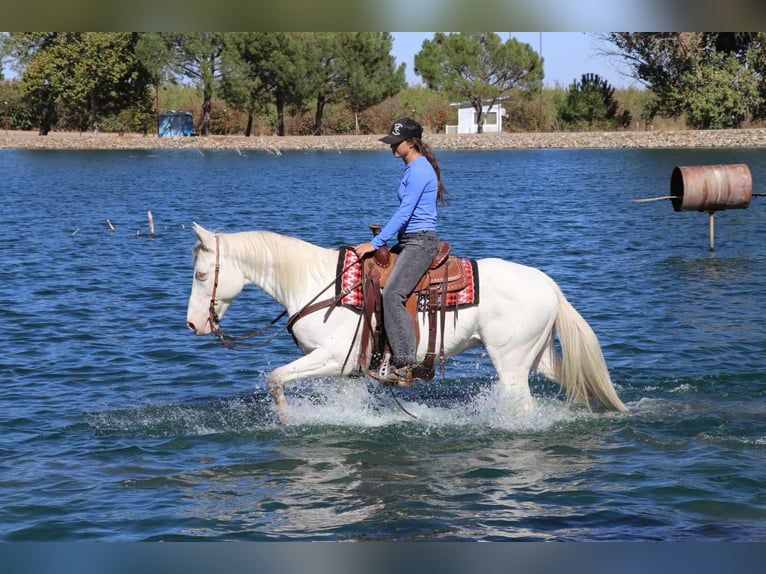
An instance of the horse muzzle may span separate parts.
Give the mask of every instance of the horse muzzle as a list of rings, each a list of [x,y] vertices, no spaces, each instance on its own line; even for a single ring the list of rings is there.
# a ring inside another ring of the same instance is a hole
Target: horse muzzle
[[[205,320],[193,321],[187,321],[187,327],[197,335],[203,335],[210,334],[212,330],[210,322],[207,318]]]

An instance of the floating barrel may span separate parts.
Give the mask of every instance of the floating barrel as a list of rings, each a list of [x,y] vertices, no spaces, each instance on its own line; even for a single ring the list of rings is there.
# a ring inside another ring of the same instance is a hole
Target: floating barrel
[[[713,211],[731,209],[748,208],[751,200],[752,192],[752,182],[750,168],[745,164],[697,166],[675,167],[672,173],[670,188],[672,204],[675,211]]]

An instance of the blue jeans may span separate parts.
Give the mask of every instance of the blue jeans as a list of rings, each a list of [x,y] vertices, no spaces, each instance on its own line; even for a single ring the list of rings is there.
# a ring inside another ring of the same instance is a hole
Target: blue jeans
[[[398,253],[394,266],[387,280],[382,293],[384,324],[392,354],[392,362],[395,367],[416,364],[416,344],[414,327],[405,305],[408,298],[438,252],[439,241],[435,230],[401,234],[394,251]]]

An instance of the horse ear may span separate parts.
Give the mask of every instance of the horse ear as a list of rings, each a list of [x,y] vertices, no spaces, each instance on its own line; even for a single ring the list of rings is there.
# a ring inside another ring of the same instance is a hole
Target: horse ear
[[[212,233],[200,225],[196,222],[193,222],[193,228],[199,240],[204,244],[205,244],[208,239],[214,235]]]

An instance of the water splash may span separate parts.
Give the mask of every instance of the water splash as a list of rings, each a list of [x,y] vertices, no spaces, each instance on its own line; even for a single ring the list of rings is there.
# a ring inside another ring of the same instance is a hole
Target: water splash
[[[276,421],[264,394],[202,401],[193,403],[158,405],[151,404],[135,408],[123,409],[98,413],[88,413],[85,418],[87,423],[97,434],[128,433],[137,433],[148,436],[161,437],[184,436],[202,436],[223,433],[247,432],[276,427]]]
[[[522,408],[499,385],[491,384],[477,387],[455,383],[443,393],[431,393],[432,387],[391,390],[361,379],[322,379],[301,385],[293,394],[288,394],[287,424],[279,425],[268,393],[260,390],[248,396],[200,400],[190,403],[158,405],[152,404],[134,408],[86,414],[86,422],[97,434],[136,433],[148,436],[202,436],[223,433],[245,433],[316,428],[331,426],[349,429],[372,429],[405,425],[416,431],[432,432],[438,429],[482,433],[488,430],[500,430],[514,432],[541,432],[595,416],[580,408],[569,406],[557,399],[536,399],[532,408]],[[404,409],[414,415],[414,420]]]
[[[462,393],[453,388],[447,393],[448,399],[438,400],[428,393],[428,388],[407,390],[397,389],[393,392],[403,408],[417,417],[414,421],[396,402],[387,389],[357,381],[334,381],[330,384],[317,384],[312,387],[313,393],[290,399],[289,425],[332,425],[371,428],[408,423],[418,427],[493,429],[524,432],[538,432],[593,416],[583,410],[569,406],[556,399],[536,399],[532,409],[523,408],[497,384],[486,385],[473,392],[468,385]]]

